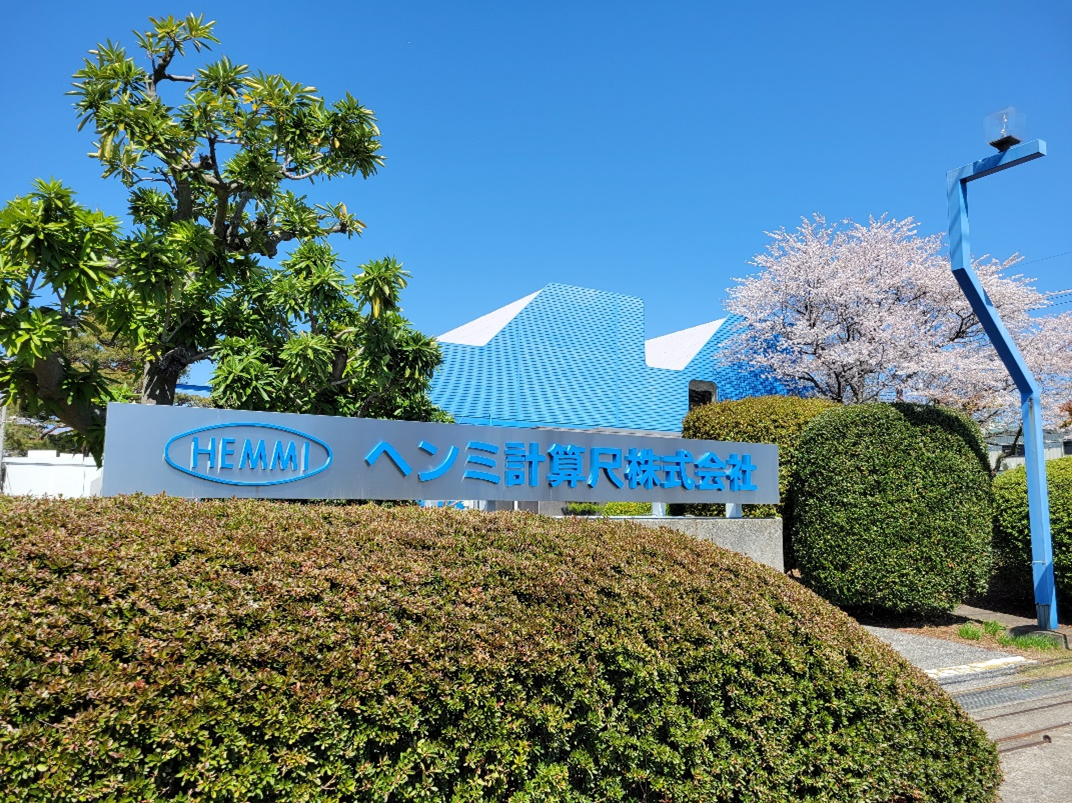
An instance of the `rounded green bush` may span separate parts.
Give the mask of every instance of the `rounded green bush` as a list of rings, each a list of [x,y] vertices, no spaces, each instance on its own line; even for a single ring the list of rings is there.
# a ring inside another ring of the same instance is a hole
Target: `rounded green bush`
[[[48,501],[0,498],[0,800],[430,801],[626,801],[823,800],[827,801],[994,800],[1000,778],[995,747],[961,709],[925,676],[843,614],[791,579],[706,542],[631,522],[397,507],[288,505],[254,500],[196,502],[159,497]]]
[[[870,606],[897,612],[913,612],[928,615],[951,610],[968,596],[985,590],[991,566],[992,502],[987,457],[978,428],[966,415],[933,406],[873,403],[832,408],[814,419],[805,430],[798,444],[796,473],[790,491],[793,516],[790,524],[798,566],[805,583],[829,600],[841,606]]]
[[[652,514],[652,503],[648,502],[608,502],[603,509],[603,515],[608,516],[648,516]]]
[[[605,504],[593,502],[571,502],[566,504],[565,514],[572,516],[598,516],[603,515]]]
[[[834,402],[825,399],[778,395],[773,395],[718,402],[699,406],[690,410],[683,421],[682,436],[688,438],[735,442],[776,444],[779,448],[779,490],[784,501],[796,464],[796,444],[804,428],[811,419],[833,406]],[[755,517],[770,517],[782,514],[782,505],[743,505],[743,515]],[[717,515],[722,515],[722,505],[689,505],[690,508],[719,508]],[[690,511],[694,515],[704,515],[704,510]]]
[[[789,484],[797,465],[797,443],[804,428],[816,416],[833,406],[834,402],[825,399],[778,395],[719,402],[691,409],[683,421],[683,437],[688,438],[751,443],[773,443],[779,447],[779,489],[782,503],[778,505],[743,505],[744,517],[791,517],[786,507]],[[678,515],[724,516],[724,505],[689,504],[672,506],[671,513]],[[791,537],[787,527],[783,532],[784,566],[790,570],[796,566]]]
[[[1029,578],[1031,573],[1031,541],[1028,511],[1026,471],[1023,465],[1000,474],[994,479],[995,513],[994,520],[995,544],[1004,562]],[[1046,461],[1047,485],[1056,587],[1062,596],[1072,600],[1072,456]]]

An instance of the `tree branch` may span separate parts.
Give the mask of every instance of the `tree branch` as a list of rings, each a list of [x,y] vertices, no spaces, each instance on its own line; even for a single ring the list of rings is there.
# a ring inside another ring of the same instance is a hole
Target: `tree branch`
[[[370,394],[363,403],[356,417],[365,418],[370,410],[372,404],[382,398],[393,388],[394,382],[393,377],[381,391]]]
[[[347,362],[347,354],[345,349],[339,348],[336,352],[332,368],[331,379],[331,383],[343,382],[343,375]]]
[[[244,208],[252,197],[252,193],[248,191],[242,193],[236,200],[234,212],[232,218],[228,239],[228,244],[241,245],[238,240],[238,236],[243,218]]]
[[[214,234],[219,242],[226,244],[227,236],[227,210],[229,195],[229,187],[220,174],[216,156],[215,137],[209,136],[208,141],[212,173],[215,181],[208,181],[214,189],[217,200],[217,207],[213,227]]]
[[[68,373],[67,367],[58,353],[52,353],[48,357],[34,362],[32,368],[34,383],[39,398],[54,407],[60,420],[85,436],[92,430],[103,425],[104,410],[96,405],[83,406],[72,404],[68,399],[68,394],[63,386]],[[94,456],[99,458],[99,454],[94,451]]]

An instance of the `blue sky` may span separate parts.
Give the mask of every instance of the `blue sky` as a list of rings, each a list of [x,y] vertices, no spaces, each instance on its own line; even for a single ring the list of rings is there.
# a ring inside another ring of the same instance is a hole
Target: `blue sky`
[[[265,0],[258,3],[21,3],[8,7],[0,37],[2,93],[0,201],[25,192],[37,176],[57,176],[76,188],[82,202],[121,215],[125,196],[120,183],[100,181],[88,129],[79,134],[66,90],[84,52],[107,37],[134,46],[130,29],[143,27],[149,14],[201,12],[217,22],[218,54],[313,85],[331,99],[349,90],[379,116],[387,165],[374,178],[340,180],[308,190],[320,199],[342,201],[369,225],[363,238],[335,242],[349,267],[392,253],[414,274],[404,309],[420,330],[436,335],[554,281],[643,297],[648,337],[721,317],[725,290],[766,244],[765,231],[792,227],[816,211],[830,219],[915,216],[924,234],[946,230],[945,171],[988,154],[981,125],[985,114],[1012,103],[1027,115],[1028,137],[1047,140],[1049,157],[972,185],[972,242],[976,254],[1024,254],[1024,270],[1044,291],[1072,288],[1072,2],[1002,3],[980,2],[823,3],[619,2],[359,2],[309,6]]]

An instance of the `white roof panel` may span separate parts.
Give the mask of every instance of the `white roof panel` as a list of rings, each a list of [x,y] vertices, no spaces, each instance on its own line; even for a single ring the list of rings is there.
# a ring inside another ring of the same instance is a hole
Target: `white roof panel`
[[[484,346],[512,320],[516,317],[527,304],[538,295],[540,290],[516,301],[447,332],[437,338],[441,342],[475,346]]]
[[[647,365],[651,367],[678,370],[683,370],[695,357],[702,348],[710,339],[726,319],[723,318],[645,341],[645,355]]]

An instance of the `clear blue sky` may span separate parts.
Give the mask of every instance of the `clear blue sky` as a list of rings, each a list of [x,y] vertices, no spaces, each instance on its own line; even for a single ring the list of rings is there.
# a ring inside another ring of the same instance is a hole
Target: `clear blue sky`
[[[123,213],[123,187],[99,179],[88,130],[78,134],[66,90],[84,52],[107,37],[134,46],[129,29],[144,26],[148,14],[202,12],[217,22],[218,54],[313,85],[331,99],[349,90],[379,116],[387,164],[377,177],[335,181],[310,193],[343,202],[369,225],[363,238],[335,243],[350,266],[390,253],[414,274],[404,305],[409,318],[425,333],[438,334],[555,281],[635,295],[645,300],[649,337],[721,317],[725,290],[766,243],[765,230],[796,227],[800,218],[818,211],[829,219],[916,216],[924,234],[946,230],[945,172],[991,152],[983,139],[982,116],[1011,103],[1027,114],[1028,137],[1048,140],[1049,157],[972,185],[972,230],[974,251],[1004,257],[1018,250],[1043,291],[1072,287],[1072,3],[914,2],[727,3],[717,2],[352,2],[306,6],[267,0],[258,3],[22,2],[9,5],[0,35],[2,90],[0,201],[27,191],[32,178],[54,175],[74,186],[84,203]]]

